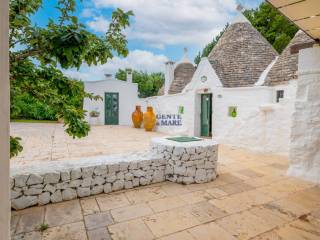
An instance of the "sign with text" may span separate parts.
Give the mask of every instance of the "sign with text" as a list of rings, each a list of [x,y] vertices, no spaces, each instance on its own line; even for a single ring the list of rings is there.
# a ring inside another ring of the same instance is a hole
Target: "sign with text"
[[[157,119],[157,126],[182,126],[182,119],[181,114],[158,114],[156,115]]]

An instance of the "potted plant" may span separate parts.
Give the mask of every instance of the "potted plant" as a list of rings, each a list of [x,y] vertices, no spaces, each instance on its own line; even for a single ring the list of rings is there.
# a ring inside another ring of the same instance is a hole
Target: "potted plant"
[[[99,121],[100,112],[96,111],[98,110],[94,110],[89,113],[90,119],[90,124],[93,125],[98,125]]]

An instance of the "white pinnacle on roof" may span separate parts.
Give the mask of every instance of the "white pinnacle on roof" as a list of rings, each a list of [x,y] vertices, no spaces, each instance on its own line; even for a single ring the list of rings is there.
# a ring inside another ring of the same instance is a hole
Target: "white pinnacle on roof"
[[[192,63],[189,58],[188,54],[188,50],[185,46],[184,51],[184,53],[181,59],[175,64],[176,66],[182,63]]]

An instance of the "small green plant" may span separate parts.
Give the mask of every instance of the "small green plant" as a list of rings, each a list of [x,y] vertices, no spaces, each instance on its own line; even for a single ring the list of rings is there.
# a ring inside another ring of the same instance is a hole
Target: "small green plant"
[[[90,113],[90,117],[99,117],[100,116],[100,112],[96,111],[91,111]]]
[[[43,224],[40,224],[37,228],[38,231],[42,232],[46,231],[49,227],[49,225],[45,223],[41,223]]]
[[[10,136],[10,158],[11,158],[18,155],[23,149],[22,144],[21,146],[20,141],[23,140],[19,137],[16,137]]]

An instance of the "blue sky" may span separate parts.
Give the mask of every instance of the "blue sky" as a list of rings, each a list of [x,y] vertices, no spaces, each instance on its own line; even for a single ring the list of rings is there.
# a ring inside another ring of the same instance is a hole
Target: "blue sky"
[[[103,35],[107,28],[111,17],[112,12],[115,8],[119,7],[125,10],[132,10],[135,15],[131,20],[131,27],[125,31],[128,41],[129,55],[126,59],[116,57],[104,65],[89,67],[85,65],[78,71],[74,69],[63,70],[68,75],[86,81],[102,79],[105,73],[115,73],[118,68],[130,67],[139,70],[151,72],[163,70],[164,62],[168,60],[178,61],[181,57],[183,52],[183,48],[187,47],[189,51],[189,57],[192,61],[197,54],[214,36],[220,32],[227,22],[231,22],[235,15],[237,15],[236,7],[239,3],[248,8],[255,8],[264,0],[174,0],[170,1],[166,0],[85,0],[78,1],[76,14],[81,22],[87,26],[87,29],[99,35]],[[43,1],[44,5],[32,19],[38,25],[43,26],[47,24],[49,18],[57,19],[58,12],[55,8],[57,0]]]

